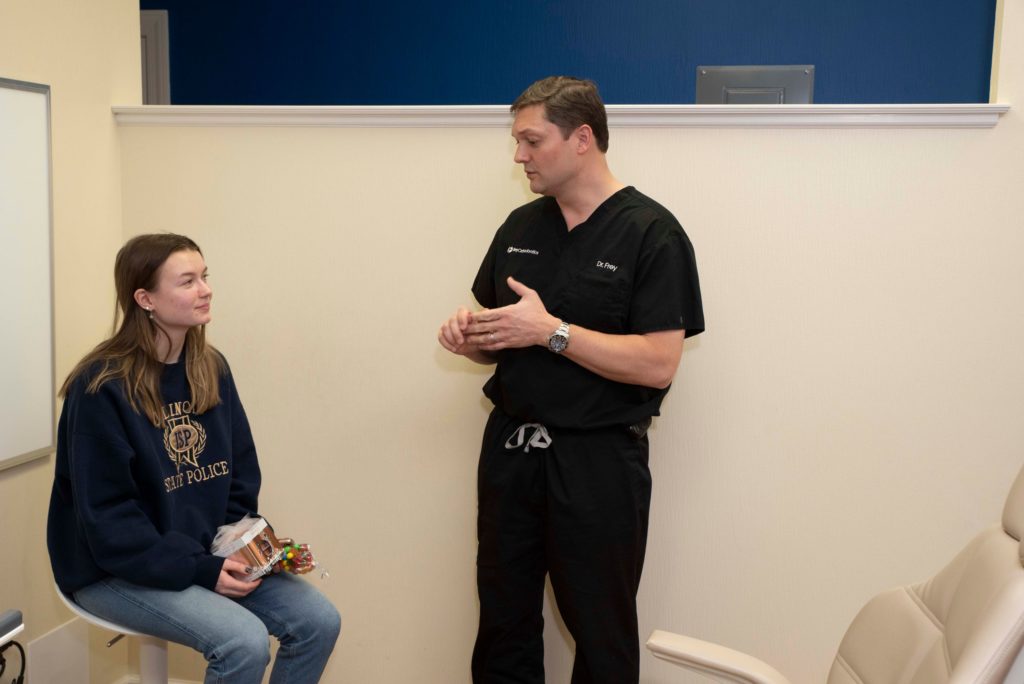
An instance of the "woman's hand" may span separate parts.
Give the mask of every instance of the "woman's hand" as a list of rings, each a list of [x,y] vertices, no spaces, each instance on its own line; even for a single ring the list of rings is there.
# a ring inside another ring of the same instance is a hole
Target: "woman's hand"
[[[251,570],[243,563],[228,557],[224,562],[215,588],[215,592],[231,598],[240,598],[249,594],[261,584],[262,580],[258,579],[251,581],[245,579]]]

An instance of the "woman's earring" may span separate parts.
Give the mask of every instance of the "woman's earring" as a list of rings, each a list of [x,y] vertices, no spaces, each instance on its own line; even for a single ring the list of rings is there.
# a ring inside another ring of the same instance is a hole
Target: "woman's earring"
[[[148,318],[151,320],[153,320],[153,311],[152,307],[147,309],[148,313]]]

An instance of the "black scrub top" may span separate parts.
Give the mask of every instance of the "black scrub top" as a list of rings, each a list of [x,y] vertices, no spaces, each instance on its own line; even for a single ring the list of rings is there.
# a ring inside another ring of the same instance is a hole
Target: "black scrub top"
[[[507,285],[508,275],[537,291],[549,313],[569,323],[609,334],[634,334],[683,329],[689,338],[704,330],[701,296],[693,248],[685,232],[668,210],[630,186],[609,197],[587,220],[569,231],[555,199],[546,196],[514,210],[496,233],[471,290],[482,307],[493,308],[514,304],[520,298]],[[667,390],[620,383],[606,379],[547,349],[536,345],[521,349],[500,350],[495,372],[483,390],[499,409],[526,422],[571,429],[591,429],[615,425],[630,425],[657,414]]]

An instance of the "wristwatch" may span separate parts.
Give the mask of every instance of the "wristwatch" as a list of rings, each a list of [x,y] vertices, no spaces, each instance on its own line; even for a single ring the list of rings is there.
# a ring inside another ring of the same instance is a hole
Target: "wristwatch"
[[[549,350],[557,354],[562,352],[567,348],[569,341],[569,323],[562,321],[557,329],[548,339],[548,346]]]

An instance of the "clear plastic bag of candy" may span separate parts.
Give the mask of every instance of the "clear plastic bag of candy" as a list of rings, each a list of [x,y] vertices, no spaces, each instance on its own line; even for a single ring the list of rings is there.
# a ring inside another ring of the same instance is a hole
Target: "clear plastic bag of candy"
[[[273,530],[262,517],[254,517],[247,515],[239,521],[219,527],[211,546],[211,553],[221,557],[234,557],[253,570],[245,579],[251,581],[271,573],[288,572],[294,574],[306,574],[318,566],[308,544],[297,544],[290,538],[278,539]],[[326,578],[327,572],[322,570],[321,577]]]

